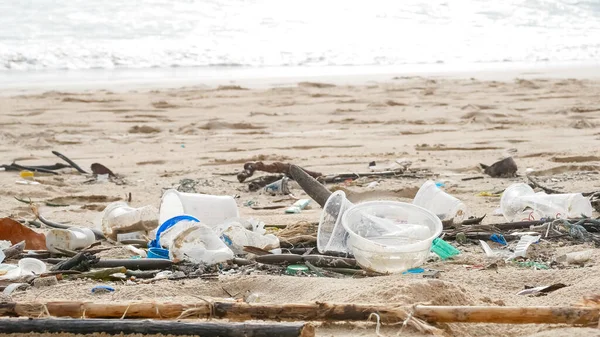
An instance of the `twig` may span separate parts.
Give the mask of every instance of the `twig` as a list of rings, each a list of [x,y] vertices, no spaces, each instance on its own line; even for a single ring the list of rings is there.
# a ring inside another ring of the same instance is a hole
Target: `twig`
[[[287,163],[275,162],[270,164],[266,164],[260,161],[258,162],[249,162],[244,165],[244,171],[238,173],[237,178],[240,183],[245,181],[245,180],[253,175],[255,171],[261,171],[271,173],[278,173],[283,174],[290,175],[290,168],[291,164]],[[306,173],[315,178],[319,177],[323,174],[316,172],[310,171],[302,168]]]
[[[39,213],[39,210],[35,204],[32,204],[31,207],[34,214],[42,223],[48,226],[55,228],[64,229],[68,229],[72,227],[73,226],[67,225],[66,225],[54,222],[48,220]],[[95,238],[99,240],[106,240],[106,238],[102,232],[96,229],[90,228],[91,231],[95,234]]]
[[[87,172],[80,167],[74,162],[70,159],[62,154],[56,151],[52,151],[52,153],[62,159],[79,172],[83,174],[88,174],[88,172]]]
[[[531,175],[527,174],[526,176],[530,182],[535,186],[533,187],[537,187],[543,190],[544,190],[545,193],[550,194],[560,194],[564,193],[564,192],[556,190],[543,186],[536,181]]]
[[[473,177],[468,177],[460,179],[463,181],[467,181],[474,180],[484,179],[486,177],[480,176],[477,176]]]

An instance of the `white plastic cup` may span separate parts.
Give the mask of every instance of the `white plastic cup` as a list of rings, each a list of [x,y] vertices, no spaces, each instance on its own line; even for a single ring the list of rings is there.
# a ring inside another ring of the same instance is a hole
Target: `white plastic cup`
[[[220,224],[230,218],[235,218],[239,217],[239,212],[235,200],[230,196],[219,196],[191,193],[182,193],[172,189],[166,191],[163,195],[161,202],[159,220],[160,224],[178,215],[190,215],[198,219],[202,223],[209,226],[215,226]]]
[[[21,275],[40,275],[46,272],[47,269],[45,263],[37,259],[31,258],[22,258],[18,263],[18,265],[21,270]]]
[[[435,182],[428,180],[421,187],[418,191],[413,201],[413,204],[424,208],[436,214],[442,221],[454,219],[455,222],[460,222],[466,217],[466,207],[464,203],[458,199],[440,189],[436,186]]]
[[[67,229],[51,229],[46,235],[46,246],[48,250],[53,253],[63,253],[55,248],[58,248],[68,250],[75,250],[87,247],[95,242],[95,236],[92,230],[85,228],[78,228],[75,227]]]
[[[102,230],[105,235],[113,240],[117,240],[117,235],[119,234],[143,231],[146,232],[158,227],[158,210],[153,206],[146,206],[138,208],[130,207],[126,202],[115,202],[108,205],[105,210],[102,219]]]
[[[364,269],[382,273],[399,273],[422,265],[428,258],[433,240],[441,234],[443,227],[440,219],[435,214],[424,208],[412,204],[390,201],[373,201],[358,204],[351,207],[345,212],[342,218],[342,223],[348,234],[348,245],[358,264]]]
[[[323,208],[319,223],[317,235],[317,248],[320,253],[324,253],[328,251],[333,252],[340,252],[345,253],[349,252],[346,242],[348,235],[341,222],[342,217],[345,211],[353,205],[346,197],[346,194],[340,190],[330,195]]]
[[[518,183],[510,186],[503,192],[500,203],[502,212],[505,218],[509,221],[521,220],[523,212],[527,209],[542,217],[561,218],[578,218],[582,216],[591,217],[593,210],[590,200],[579,193],[561,194],[553,194],[537,193],[528,185],[524,183]]]

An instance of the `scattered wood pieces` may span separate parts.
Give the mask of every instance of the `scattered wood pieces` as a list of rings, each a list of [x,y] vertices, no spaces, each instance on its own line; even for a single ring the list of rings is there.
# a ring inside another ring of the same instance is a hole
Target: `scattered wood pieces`
[[[56,151],[52,151],[52,153],[62,159],[69,164],[72,168],[76,169],[79,173],[85,174],[89,174],[78,165],[73,161],[62,154]]]

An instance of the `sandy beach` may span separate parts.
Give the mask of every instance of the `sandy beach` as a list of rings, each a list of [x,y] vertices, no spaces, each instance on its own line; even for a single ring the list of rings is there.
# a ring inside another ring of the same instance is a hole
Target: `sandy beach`
[[[89,178],[67,168],[55,176],[35,175],[39,185],[17,185],[18,172],[0,172],[0,215],[21,219],[33,219],[30,207],[12,197],[68,204],[64,207],[39,206],[42,213],[51,220],[93,228],[102,208],[112,201],[125,199],[131,193],[131,206],[159,205],[163,190],[179,186],[182,179],[194,179],[197,193],[235,196],[242,217],[259,219],[268,224],[291,225],[302,221],[317,222],[322,208],[315,204],[298,214],[283,214],[283,209],[256,210],[248,206],[292,205],[294,199],[248,191],[247,183],[239,183],[234,175],[249,161],[290,162],[326,174],[369,171],[370,161],[383,165],[401,158],[413,162],[410,167],[445,185],[445,190],[465,202],[470,216],[485,216],[484,225],[506,221],[498,212],[500,197],[480,196],[482,192],[500,192],[514,182],[526,182],[525,170],[531,168],[540,183],[565,192],[592,192],[600,189],[600,130],[600,82],[590,76],[556,77],[525,74],[501,80],[482,79],[475,76],[381,76],[351,84],[321,79],[255,88],[238,83],[130,90],[59,90],[0,97],[0,164],[40,165],[61,162],[50,151],[60,151],[86,169],[93,163],[101,163],[122,177],[122,183],[89,183]],[[92,281],[62,282],[50,288],[36,288],[12,294],[13,301],[41,301],[45,300],[195,302],[201,297],[229,298],[226,292],[260,294],[261,301],[280,303],[314,301],[415,304],[517,306],[570,305],[597,291],[600,280],[599,249],[585,266],[539,270],[508,264],[480,271],[469,266],[490,264],[478,244],[469,244],[458,248],[464,253],[450,261],[426,263],[425,267],[442,271],[440,279],[428,280],[419,275],[396,275],[358,279],[341,279],[261,275],[221,275],[218,280],[159,281],[154,284],[132,285],[114,283],[115,293],[99,295],[91,294]],[[558,326],[530,325],[447,324],[439,326],[452,336],[527,336],[600,335],[596,330]],[[360,181],[327,187],[346,189],[352,201],[387,199],[410,202],[426,176]],[[563,241],[543,242],[530,248],[530,256],[548,260],[568,252],[588,249],[594,245]],[[491,178],[480,172],[479,163],[489,164],[511,155],[519,167],[520,178]],[[376,336],[374,324],[331,325],[317,327],[318,336]],[[562,282],[568,286],[542,297],[518,296],[523,287],[549,285]],[[128,256],[124,249],[115,249],[99,256]],[[381,329],[386,336],[395,336],[401,327],[394,326]],[[306,197],[298,185],[291,185],[294,197]],[[423,335],[407,328],[402,335]],[[483,179],[461,180],[480,175]]]

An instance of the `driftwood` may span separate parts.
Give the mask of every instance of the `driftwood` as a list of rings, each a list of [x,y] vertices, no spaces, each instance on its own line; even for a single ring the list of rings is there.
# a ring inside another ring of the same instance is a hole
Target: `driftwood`
[[[426,177],[426,175],[419,174],[415,173],[407,173],[403,170],[399,170],[376,172],[352,173],[344,173],[320,177],[319,180],[321,182],[330,184],[343,182],[349,180],[355,180],[364,177],[391,178],[413,178],[417,179]]]
[[[40,172],[49,173],[49,171],[59,170],[64,168],[71,167],[64,164],[58,163],[51,165],[26,166],[19,165],[15,163],[5,165],[0,165],[0,167],[7,171],[19,171],[26,170],[34,172]],[[58,173],[52,172],[54,175]]]
[[[551,306],[523,307],[465,306],[405,306],[390,304],[351,304],[315,303],[280,304],[231,302],[210,302],[206,301],[185,304],[148,302],[142,303],[114,303],[66,302],[26,303],[7,302],[0,303],[0,316],[38,317],[48,315],[56,317],[89,318],[146,318],[165,319],[188,318],[210,318],[227,319],[233,321],[259,320],[306,321],[367,321],[372,313],[378,313],[382,323],[403,323],[410,315],[434,323],[488,323],[511,324],[597,324],[600,317],[600,307]]]
[[[101,259],[93,265],[93,268],[106,268],[125,267],[126,269],[137,270],[146,270],[167,269],[174,265],[172,261],[164,259],[119,259]],[[56,264],[65,261],[64,259],[56,259],[52,258],[45,261],[50,264]]]
[[[105,166],[99,163],[94,163],[91,165],[91,169],[94,175],[103,175],[107,174],[112,177],[117,177],[112,171]]]
[[[534,188],[537,187],[543,190],[545,193],[550,194],[560,194],[565,193],[557,190],[556,190],[543,186],[536,181],[531,175],[527,174],[526,176],[533,186]]]
[[[171,335],[188,335],[234,337],[262,337],[271,336],[294,337],[311,337],[316,335],[314,327],[306,323],[283,323],[273,324],[241,323],[219,323],[211,322],[189,323],[169,321],[134,320],[123,320],[47,319],[24,320],[10,319],[8,320],[0,320],[0,330],[4,333],[64,333],[83,334],[104,333],[113,335],[124,334],[159,334],[167,332]]]
[[[62,224],[51,221],[47,219],[41,214],[40,213],[38,208],[33,205],[32,206],[32,210],[35,216],[44,224],[50,227],[61,229],[68,229],[72,227],[74,226],[66,225]],[[99,230],[92,228],[89,229],[94,233],[96,239],[99,240],[106,240],[106,238],[103,233]]]
[[[89,271],[95,263],[96,263],[100,260],[92,254],[88,252],[79,252],[74,256],[68,259],[62,261],[54,265],[50,270],[53,271],[75,270],[80,271]]]
[[[245,180],[253,175],[255,171],[261,171],[269,173],[278,173],[283,174],[290,175],[290,170],[291,164],[287,163],[275,162],[270,164],[266,164],[260,161],[258,162],[249,162],[244,165],[244,170],[237,175],[238,180],[240,183],[245,181]],[[323,174],[316,172],[310,171],[305,169],[301,169],[311,176],[315,178],[319,177]]]
[[[327,200],[332,193],[328,189],[315,179],[315,177],[310,175],[301,168],[295,165],[291,165],[290,170],[290,174],[294,179],[306,193],[322,207],[324,206]]]
[[[284,254],[271,254],[269,255],[258,256],[254,259],[259,263],[268,264],[292,264],[308,262],[317,267],[347,268],[359,268],[355,259],[335,257],[320,255],[306,255]]]
[[[69,279],[76,279],[87,278],[97,280],[104,280],[109,279],[111,275],[119,273],[125,273],[127,268],[121,267],[117,267],[115,268],[111,268],[99,270],[78,274],[68,276]]]
[[[18,243],[11,246],[12,247],[7,248],[2,251],[5,256],[5,260],[19,255],[23,253],[25,246],[25,241],[22,241]]]

